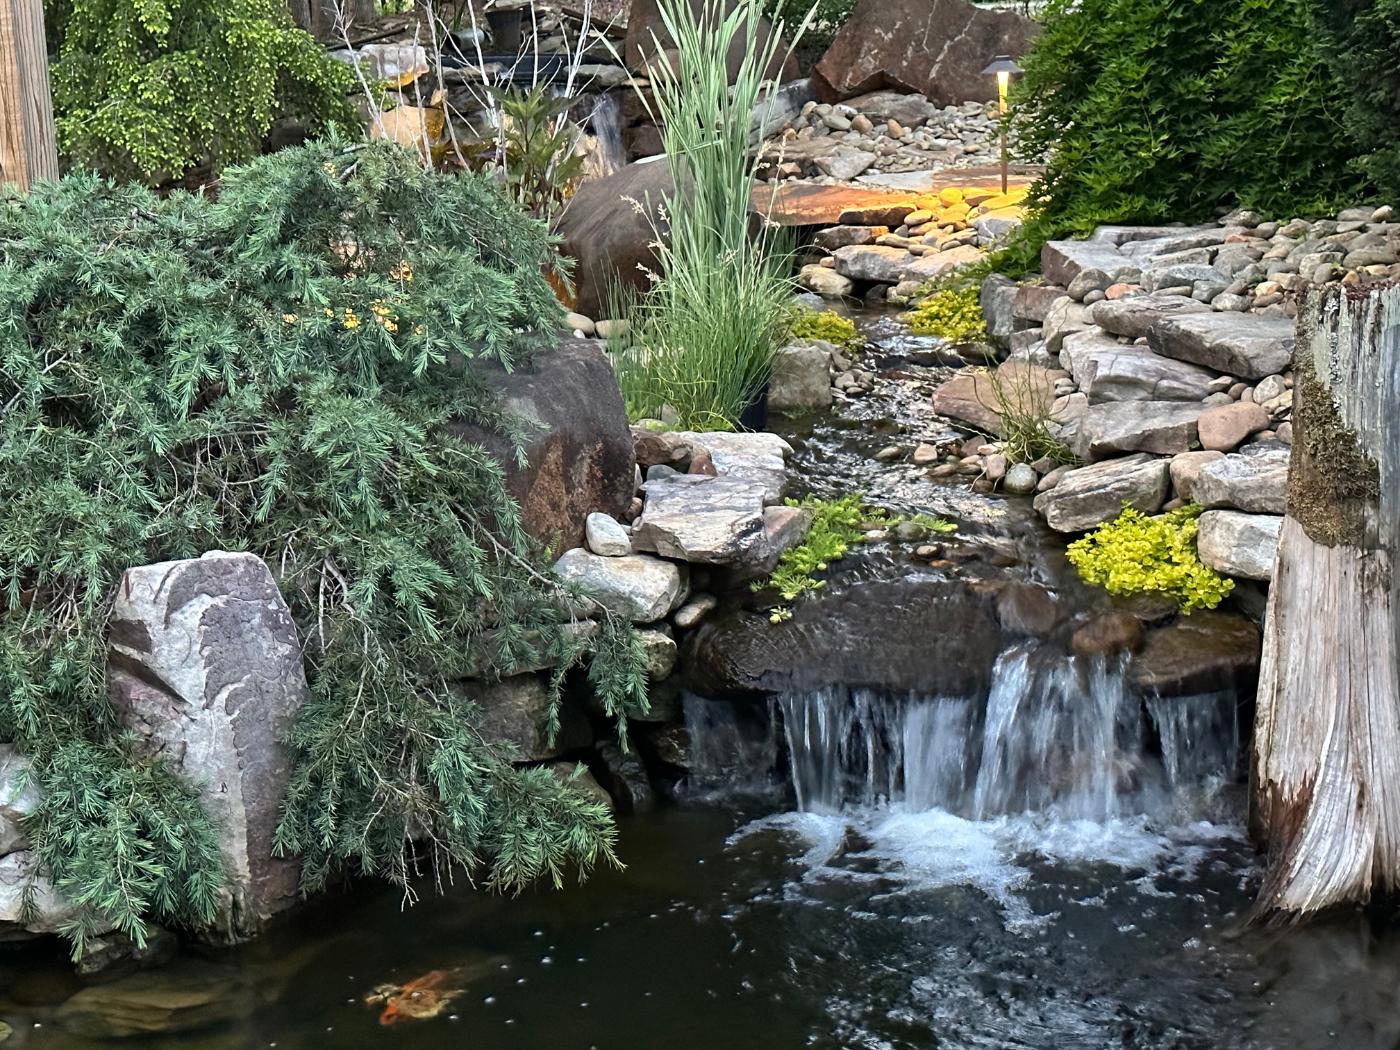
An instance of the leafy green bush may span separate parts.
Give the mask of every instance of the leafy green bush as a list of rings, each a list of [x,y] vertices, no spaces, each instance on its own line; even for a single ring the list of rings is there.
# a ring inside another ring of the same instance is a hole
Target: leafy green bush
[[[775,570],[765,579],[751,584],[754,591],[772,590],[789,603],[826,585],[817,575],[843,557],[853,545],[859,542],[869,527],[892,528],[907,520],[884,509],[868,507],[858,495],[849,495],[836,500],[813,498],[785,501],[788,506],[805,508],[812,513],[812,521],[802,542],[784,551]],[[921,514],[909,519],[931,534],[956,532],[956,525],[943,519]],[[770,612],[770,618],[775,624],[791,617],[791,610],[785,605],[779,605]]]
[[[208,161],[217,169],[252,158],[275,121],[290,116],[316,134],[330,128],[351,129],[355,123],[346,99],[354,78],[347,66],[328,57],[320,43],[294,24],[285,2],[270,0],[48,0],[49,31],[59,57],[51,72],[59,150],[68,161],[118,178],[152,182],[178,177],[188,168]]]
[[[804,69],[814,64],[829,47],[838,32],[855,8],[857,0],[766,0],[764,6],[770,18],[789,27],[798,26],[810,19],[798,45],[798,56]]]
[[[1360,166],[1389,201],[1400,197],[1400,2],[1396,0],[1307,0],[1320,49],[1334,77],[1343,85],[1345,122],[1354,140],[1360,144]]]
[[[939,288],[917,303],[904,319],[916,334],[937,336],[951,343],[967,343],[979,341],[986,337],[985,319],[980,306],[980,292],[974,284],[963,287],[950,286]]]
[[[1067,232],[1083,232],[1100,222],[1201,220],[1211,217],[1216,207],[1236,202],[1282,217],[1332,206],[1364,189],[1354,169],[1355,146],[1339,118],[1349,100],[1318,52],[1305,4],[1292,0],[1266,0],[1221,4],[1167,0],[1051,0],[1044,13],[1044,30],[1024,62],[1027,71],[1016,97],[1015,116],[1026,156],[1050,154],[1046,170],[1031,192],[1034,220],[1022,233],[1022,245]]]
[[[1194,504],[1162,515],[1148,516],[1125,504],[1119,517],[1068,546],[1068,558],[1087,582],[1102,587],[1113,595],[1158,594],[1175,599],[1183,612],[1216,607],[1231,591],[1235,583],[1202,563],[1196,553],[1197,525],[1201,507]]]
[[[751,197],[760,157],[749,149],[750,121],[763,87],[763,75],[781,46],[776,33],[762,42],[760,0],[741,0],[728,7],[720,0],[661,0],[660,11],[667,36],[677,44],[652,63],[651,101],[642,96],[660,127],[674,186],[686,188],[668,199],[665,234],[658,232],[658,273],[653,287],[629,309],[630,342],[613,346],[619,379],[633,413],[658,416],[665,405],[677,411],[681,425],[699,429],[732,427],[762,390],[785,335],[788,304],[794,289],[789,261],[770,226],[751,231]],[[747,43],[731,88],[726,59],[735,40]]]
[[[541,272],[552,255],[547,236],[483,177],[430,174],[399,146],[320,144],[284,151],[228,172],[217,200],[178,192],[167,198],[77,174],[24,198],[0,195],[0,532],[0,736],[31,754],[47,800],[34,829],[35,844],[68,897],[83,905],[74,938],[112,922],[139,938],[144,920],[206,922],[219,874],[207,819],[167,770],[139,761],[116,731],[105,687],[105,617],[126,567],[218,549],[255,552],[273,567],[305,643],[310,697],[291,739],[298,755],[277,841],[302,856],[308,888],[344,865],[406,881],[414,871],[407,836],[426,841],[431,864],[461,864],[506,889],[611,857],[613,830],[606,809],[549,776],[519,772],[479,738],[459,681],[480,672],[505,674],[545,653],[564,669],[588,655],[570,627],[573,596],[550,581],[547,554],[526,537],[500,465],[480,447],[454,437],[448,423],[461,419],[520,437],[522,424],[504,413],[466,362],[521,363],[531,354],[531,331],[556,329],[562,312]],[[641,653],[629,626],[605,622],[588,672],[605,706],[619,715],[642,700]]]
[[[788,329],[789,337],[795,340],[822,340],[847,351],[858,350],[863,341],[854,322],[832,310],[815,311],[797,307],[789,312]]]

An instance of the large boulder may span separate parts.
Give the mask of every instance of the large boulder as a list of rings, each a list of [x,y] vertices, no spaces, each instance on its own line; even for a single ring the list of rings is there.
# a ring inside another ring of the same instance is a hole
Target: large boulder
[[[1291,365],[1294,345],[1294,322],[1287,318],[1227,312],[1182,314],[1162,319],[1151,325],[1147,333],[1150,346],[1159,354],[1211,368],[1218,372],[1249,380],[1259,379],[1282,372]]]
[[[772,412],[796,414],[818,411],[828,408],[832,401],[830,365],[832,356],[826,345],[799,343],[783,348],[774,357],[769,385],[768,407]]]
[[[1197,544],[1198,555],[1203,563],[1228,576],[1265,581],[1271,580],[1283,521],[1281,515],[1248,513],[1229,510],[1208,510],[1201,515],[1198,523]]]
[[[1259,629],[1249,620],[1238,615],[1215,611],[1197,611],[1149,634],[1145,648],[1133,659],[1129,678],[1145,694],[1165,697],[1201,694],[1221,690],[1238,690],[1242,693],[1252,689],[1259,665],[1261,642]]]
[[[555,572],[567,582],[582,586],[607,611],[638,624],[651,623],[663,618],[681,603],[686,594],[686,581],[679,566],[659,558],[641,554],[622,557],[603,557],[581,548],[575,548],[565,553],[555,564]]]
[[[530,423],[525,439],[526,466],[519,467],[513,444],[501,435],[472,424],[456,423],[451,428],[455,435],[483,445],[500,461],[506,472],[508,490],[521,507],[525,528],[538,539],[564,549],[584,544],[587,515],[596,511],[620,518],[630,505],[635,480],[632,436],[616,376],[599,343],[566,338],[556,346],[539,350],[532,364],[510,372],[483,365],[478,371],[506,409]]]
[[[1067,533],[1087,531],[1118,516],[1125,503],[1144,513],[1155,514],[1165,501],[1170,487],[1168,462],[1144,453],[1105,461],[1068,471],[1053,488],[1037,496],[1034,502],[1035,509],[1043,515],[1052,529]]]
[[[1282,515],[1286,510],[1290,454],[1287,448],[1264,446],[1250,446],[1246,451],[1221,457],[1205,466],[1200,472],[1192,486],[1193,499],[1208,509],[1223,508],[1255,513]]]
[[[1099,460],[1127,452],[1149,452],[1164,455],[1173,455],[1191,450],[1196,443],[1198,419],[1204,407],[1199,403],[1176,401],[1111,401],[1091,405],[1079,420],[1074,445],[1075,453],[1083,460]]]
[[[656,248],[658,232],[666,230],[664,205],[674,188],[668,164],[663,159],[632,163],[609,176],[583,183],[555,223],[555,233],[561,238],[560,253],[574,261],[575,309],[594,320],[611,315],[616,294],[639,294],[647,290],[658,267]]]
[[[1055,403],[1055,377],[1049,370],[1024,362],[1009,360],[999,365],[994,374],[985,369],[971,369],[958,373],[935,390],[932,402],[934,412],[990,435],[1002,435],[1001,411],[1005,406],[1027,416],[1048,417]]]
[[[1015,12],[982,10],[966,0],[860,0],[816,67],[814,77],[834,95],[844,97],[886,88],[920,93],[935,104],[946,105],[994,97],[995,81],[981,71],[995,54],[1023,55],[1039,31],[1033,21]]]
[[[265,919],[296,900],[299,868],[293,860],[273,856],[274,835],[291,770],[291,756],[283,742],[307,694],[297,629],[267,565],[252,554],[215,551],[204,557],[129,568],[117,588],[109,624],[109,687],[119,721],[199,791],[201,802],[216,824],[227,883],[222,893],[219,926],[233,936],[254,933]]]
[[[631,0],[628,9],[623,55],[628,68],[639,75],[648,75],[650,66],[660,54],[674,69],[678,61],[674,43],[663,21],[659,0]],[[742,32],[736,34],[730,46],[726,61],[728,79],[733,84],[747,51],[763,50],[766,46],[773,27],[764,19],[758,37],[754,42],[748,42]],[[764,72],[764,79],[786,83],[799,79],[800,73],[795,57],[789,54],[789,48],[785,42],[779,42],[773,62]],[[698,19],[705,9],[718,10],[721,5],[706,5],[704,0],[691,0],[692,10]],[[727,15],[732,8],[726,4],[722,12]]]
[[[757,571],[770,571],[782,552],[802,538],[810,521],[810,512],[787,506],[765,507],[766,487],[760,482],[731,476],[673,475],[645,483],[644,511],[633,527],[632,548],[685,562],[737,566]]]

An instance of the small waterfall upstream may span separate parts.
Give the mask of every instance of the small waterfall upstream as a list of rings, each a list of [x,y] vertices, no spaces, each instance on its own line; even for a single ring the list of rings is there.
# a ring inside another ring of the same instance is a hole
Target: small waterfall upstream
[[[990,693],[984,704],[965,698],[889,697],[864,689],[833,688],[779,696],[774,702],[783,724],[798,809],[819,812],[896,804],[913,811],[939,809],[974,821],[1028,813],[1051,813],[1064,819],[1097,821],[1165,811],[1177,794],[1232,775],[1240,747],[1232,694],[1217,694],[1149,700],[1144,711],[1118,664],[1072,657],[1028,644],[1007,650],[996,663]]]

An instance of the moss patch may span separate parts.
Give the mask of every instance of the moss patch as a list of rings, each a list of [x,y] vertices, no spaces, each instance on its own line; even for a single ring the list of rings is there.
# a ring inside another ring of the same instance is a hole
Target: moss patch
[[[1367,522],[1379,497],[1380,479],[1378,464],[1362,450],[1355,434],[1343,424],[1336,401],[1327,386],[1317,377],[1311,358],[1301,353],[1295,367],[1295,399],[1292,423],[1294,448],[1289,480],[1288,511],[1313,541],[1326,546],[1345,545],[1367,547]]]

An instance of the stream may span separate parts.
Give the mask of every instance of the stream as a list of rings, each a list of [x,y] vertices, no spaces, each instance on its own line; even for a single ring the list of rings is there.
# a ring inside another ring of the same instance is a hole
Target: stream
[[[1052,636],[1000,630],[953,615],[907,636],[907,618],[891,615],[888,652],[862,632],[865,659],[958,665],[960,652],[988,652],[989,679],[929,673],[918,680],[957,682],[946,689],[812,681],[761,700],[685,697],[692,769],[677,805],[619,820],[623,871],[603,870],[583,885],[501,899],[459,884],[403,910],[397,890],[369,884],[313,903],[255,943],[228,950],[185,948],[169,965],[146,972],[151,1008],[208,1021],[198,1032],[124,1038],[120,1045],[191,1050],[274,1047],[528,1048],[726,1050],[958,1048],[1233,1050],[1389,1049],[1400,1045],[1400,939],[1376,918],[1353,912],[1294,929],[1248,923],[1260,868],[1245,831],[1249,705],[1231,690],[1143,702],[1117,659],[1069,655],[1062,615]],[[935,341],[910,337],[884,313],[864,317],[881,383],[874,393],[793,434],[798,488],[826,496],[861,490],[875,504],[951,517],[961,530],[946,559],[916,564],[906,552],[876,544],[847,559],[818,599],[835,607],[880,586],[914,604],[922,593],[1013,585],[1045,592],[1061,610],[1082,611],[1104,601],[1079,583],[1025,500],[1005,501],[873,456],[889,440],[953,441],[923,393],[950,364]],[[5,1046],[60,1050],[114,1045],[110,1020],[66,1023],[52,1009],[81,987],[60,952],[0,951],[0,1014],[15,1027]],[[381,1024],[382,1006],[364,1001],[378,984],[400,985],[434,971],[450,971],[453,998],[437,1016]],[[840,650],[843,636],[822,635],[812,649]]]

